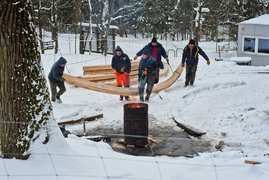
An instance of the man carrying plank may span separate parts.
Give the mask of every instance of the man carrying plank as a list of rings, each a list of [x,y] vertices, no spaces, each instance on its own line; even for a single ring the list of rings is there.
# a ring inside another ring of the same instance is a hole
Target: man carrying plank
[[[112,59],[112,68],[115,69],[115,73],[117,85],[117,87],[122,87],[122,83],[124,87],[129,88],[130,83],[130,79],[129,77],[131,69],[131,65],[129,57],[125,54],[119,46],[117,46],[117,48],[115,50],[115,54]],[[125,96],[125,98],[128,102],[130,100],[129,96]],[[121,102],[123,100],[123,96],[121,95],[120,94],[120,98]]]

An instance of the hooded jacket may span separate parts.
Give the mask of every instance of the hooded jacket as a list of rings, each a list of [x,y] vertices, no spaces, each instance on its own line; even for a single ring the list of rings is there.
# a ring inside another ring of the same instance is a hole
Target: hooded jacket
[[[67,63],[67,60],[65,58],[61,57],[60,58],[57,62],[54,63],[48,76],[48,79],[53,82],[62,82],[65,80],[62,77],[64,70],[65,66],[63,67],[60,66]]]
[[[115,50],[115,54],[112,59],[112,65],[111,63],[112,68],[116,70],[116,72],[120,73],[121,74],[125,73],[120,71],[122,70],[120,69],[124,68],[125,70],[125,72],[130,73],[131,69],[131,65],[129,57],[124,53],[123,53],[122,49],[118,46],[117,47]],[[116,53],[116,51],[120,51],[122,52],[121,56],[118,56]]]
[[[138,81],[139,81],[140,83],[141,79],[146,79],[146,82],[149,83],[154,83],[155,81],[155,72],[157,71],[155,71],[157,67],[157,62],[154,58],[149,55],[147,59],[145,59],[141,58],[139,65]],[[146,70],[147,71],[147,75],[145,75],[142,73]]]
[[[184,48],[182,58],[182,65],[183,63],[184,65],[185,61],[187,66],[197,65],[198,64],[198,60],[199,60],[198,54],[202,55],[205,60],[209,60],[208,56],[205,53],[199,46],[194,46],[193,50],[191,52],[189,47],[188,45]]]

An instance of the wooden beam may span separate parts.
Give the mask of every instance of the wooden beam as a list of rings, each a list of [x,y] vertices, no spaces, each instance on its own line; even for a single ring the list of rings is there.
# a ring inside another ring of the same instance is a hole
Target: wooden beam
[[[110,64],[106,65],[102,65],[90,66],[83,66],[83,71],[94,71],[105,70],[109,70],[114,69],[110,66],[112,65]],[[135,61],[131,62],[131,67],[134,67],[139,65],[139,61]]]
[[[246,165],[247,164],[251,164],[254,165],[261,164],[261,162],[253,161],[245,160]]]
[[[109,75],[95,76],[86,77],[82,77],[80,78],[85,79],[91,81],[107,80],[108,80],[117,78],[115,76],[115,74],[111,74]],[[131,71],[130,76],[138,75],[138,71]]]
[[[172,117],[174,121],[177,125],[177,126],[181,128],[187,133],[192,136],[197,137],[199,137],[206,134],[206,132],[202,132],[198,130],[197,130],[192,127],[191,126],[180,123],[176,120],[174,119],[176,118]]]
[[[105,93],[113,94],[127,96],[134,96],[138,95],[138,88],[128,88],[116,87],[92,82],[82,79],[69,75],[65,74],[64,73],[62,77],[67,81],[71,83],[76,86],[83,88],[92,90]],[[164,81],[155,85],[154,86],[152,93],[155,93],[167,88],[171,86],[180,76],[184,68],[183,68],[181,62],[180,64],[171,77]],[[164,63],[166,67],[168,66],[167,63]]]

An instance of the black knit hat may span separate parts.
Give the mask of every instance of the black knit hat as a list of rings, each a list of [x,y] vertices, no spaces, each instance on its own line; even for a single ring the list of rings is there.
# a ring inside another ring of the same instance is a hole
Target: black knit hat
[[[193,44],[194,46],[195,42],[193,39],[192,39],[190,39],[189,44]]]
[[[148,49],[144,49],[146,50],[143,50],[142,54],[149,55],[149,53]]]
[[[157,42],[157,41],[156,37],[153,37],[152,40],[152,42]]]
[[[119,47],[121,46],[117,46],[115,50],[117,53],[117,51],[121,51],[123,50]]]

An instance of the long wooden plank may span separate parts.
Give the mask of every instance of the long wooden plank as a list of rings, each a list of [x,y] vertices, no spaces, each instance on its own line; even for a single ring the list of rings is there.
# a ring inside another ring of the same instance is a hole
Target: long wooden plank
[[[103,65],[89,66],[83,66],[83,71],[94,71],[103,70],[107,70],[112,69],[111,64],[106,64],[108,65]],[[139,61],[132,61],[131,63],[131,67],[134,66],[139,65]]]
[[[115,70],[113,69],[109,69],[105,70],[101,70],[95,71],[96,70],[92,71],[85,71],[84,70],[83,75],[93,75],[108,74],[114,74],[115,72]],[[132,71],[138,71],[138,66],[134,66],[136,67],[132,67],[131,70]]]
[[[159,78],[166,76],[167,76],[167,75],[169,72],[169,68],[167,64],[164,64],[164,69],[161,69],[160,71]],[[130,76],[130,85],[138,84],[138,76]],[[117,86],[116,85],[116,84],[115,80],[111,81],[104,81],[100,80],[102,81],[97,81],[99,82],[103,83],[102,82],[107,85]],[[95,82],[97,82],[96,80]]]
[[[115,79],[115,75],[113,74],[109,74],[111,75],[96,76],[85,77],[81,77],[81,79],[90,80],[88,81],[93,81],[108,80]],[[130,76],[133,76],[138,74],[138,71],[131,71]]]
[[[250,164],[254,165],[261,164],[261,162],[254,161],[246,160],[245,161],[246,164]]]
[[[79,78],[84,79],[94,82],[101,82],[114,81],[115,79],[115,75],[113,74],[109,74],[111,75],[95,76],[85,77],[81,77]],[[161,70],[159,76],[159,77],[163,77],[167,75],[169,71],[169,67],[168,67],[167,63],[164,63],[164,69]],[[131,71],[130,76],[131,79],[133,76],[137,76],[138,75],[138,71]]]
[[[124,88],[111,86],[98,83],[91,82],[86,80],[75,77],[70,75],[64,74],[63,77],[65,80],[71,83],[76,86],[83,88],[92,90],[105,93],[121,95],[125,96],[129,95],[130,96],[134,96],[138,95],[138,89],[136,88]],[[170,78],[165,81],[155,85],[153,89],[153,93],[159,92],[160,90],[165,89],[171,86],[180,76],[184,68],[183,69],[181,63]]]

